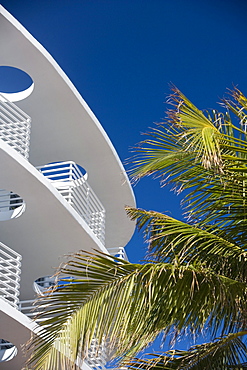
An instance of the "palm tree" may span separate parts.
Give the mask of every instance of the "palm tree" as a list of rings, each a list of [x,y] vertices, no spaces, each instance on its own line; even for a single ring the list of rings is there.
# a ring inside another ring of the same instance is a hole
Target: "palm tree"
[[[231,93],[231,98],[223,100],[225,114],[215,111],[202,113],[174,86],[169,101],[171,105],[166,121],[156,127],[140,145],[132,162],[132,177],[138,179],[153,174],[160,178],[162,186],[171,183],[176,191],[185,193],[183,204],[187,222],[156,212],[126,207],[129,217],[136,221],[149,243],[146,263],[135,264],[102,254],[77,253],[59,272],[60,284],[40,301],[44,319],[38,334],[32,341],[33,350],[29,364],[34,369],[76,369],[86,357],[94,337],[99,345],[107,342],[109,351],[125,365],[133,369],[210,369],[247,369],[247,355],[244,340],[247,333],[246,323],[247,319],[247,256],[246,252],[247,238],[247,133],[247,98],[236,88]],[[192,333],[196,335],[202,331],[206,332],[207,343],[196,345],[185,351],[171,349],[163,353],[146,358],[133,358],[137,353],[146,347],[161,333],[166,337],[179,337]],[[67,279],[62,276],[72,276]]]

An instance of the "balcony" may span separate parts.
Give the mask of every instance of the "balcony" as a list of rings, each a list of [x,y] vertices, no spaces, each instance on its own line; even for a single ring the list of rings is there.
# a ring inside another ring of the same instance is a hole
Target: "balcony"
[[[21,267],[21,255],[17,253],[7,246],[0,242],[0,297],[13,306],[13,307],[18,308],[19,300],[19,294]]]
[[[19,108],[14,104],[9,101],[0,93],[0,139],[1,139],[18,152],[25,158],[28,159],[29,155],[30,130],[31,126],[31,118],[26,114]]]
[[[105,209],[87,182],[78,165],[71,161],[43,165],[36,168],[47,178],[73,208],[77,211],[100,241],[104,244],[105,234]],[[3,94],[0,94],[0,139],[20,153],[24,158],[28,159],[29,153],[31,118],[18,107],[7,99]],[[17,217],[24,211],[25,203],[22,208],[20,204],[23,200],[17,195],[2,189],[0,191],[0,219],[4,220]]]
[[[105,209],[95,194],[86,180],[86,176],[82,174],[80,167],[72,161],[67,161],[65,162],[58,162],[36,167],[45,177],[47,177],[52,184],[64,198],[77,212],[87,224],[100,241],[104,244],[105,234]]]
[[[91,346],[88,350],[88,356],[85,361],[92,369],[97,370],[106,370],[106,364],[109,360],[109,348],[104,341],[99,345],[97,340],[98,339],[94,338]],[[36,321],[38,324],[45,319],[37,317],[39,314],[39,308],[36,301],[36,306],[34,300],[27,300],[19,302],[19,310],[31,319]],[[54,316],[51,314],[45,318],[51,318]],[[78,357],[78,363],[80,360]]]

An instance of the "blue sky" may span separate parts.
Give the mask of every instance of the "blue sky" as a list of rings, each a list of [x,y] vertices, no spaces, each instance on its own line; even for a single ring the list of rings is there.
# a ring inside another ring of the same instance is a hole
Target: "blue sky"
[[[69,77],[100,121],[113,143],[122,161],[130,156],[130,148],[142,139],[140,132],[144,132],[165,117],[166,106],[164,103],[169,92],[169,82],[173,83],[191,100],[201,109],[218,108],[217,104],[228,88],[236,85],[247,95],[247,2],[243,0],[207,0],[201,1],[185,0],[27,0],[2,0],[1,4],[48,50]],[[158,181],[147,178],[138,183],[134,188],[138,207],[166,212],[175,217],[182,217],[178,198],[166,188],[160,189]],[[136,234],[127,247],[127,251],[131,261],[135,262],[144,257],[144,248],[141,235]]]
[[[247,25],[247,2],[238,0],[208,0],[202,1],[184,0],[44,0],[4,0],[0,3],[20,21],[37,40],[48,50],[69,77],[98,118],[112,141],[122,161],[130,156],[130,148],[142,139],[140,133],[146,131],[164,118],[167,107],[164,103],[169,93],[169,83],[172,82],[200,108],[215,108],[227,89],[235,85],[247,93],[247,49],[246,45]],[[169,189],[160,189],[158,181],[150,178],[141,181],[134,189],[138,207],[168,212],[175,217],[182,217],[179,205],[180,199],[171,193]],[[131,261],[137,261],[145,256],[141,235],[136,235],[128,245],[127,250]]]

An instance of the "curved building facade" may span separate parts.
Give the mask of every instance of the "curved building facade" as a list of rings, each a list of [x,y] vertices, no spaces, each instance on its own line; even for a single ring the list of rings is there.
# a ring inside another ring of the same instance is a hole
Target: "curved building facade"
[[[7,66],[17,68],[28,74],[33,82],[24,92],[16,94],[5,93],[0,89],[0,279],[0,369],[20,370],[24,362],[21,347],[29,338],[35,326],[30,309],[37,293],[52,283],[49,278],[63,260],[63,255],[81,250],[89,251],[96,250],[126,258],[124,247],[130,239],[134,230],[134,223],[127,219],[124,208],[125,205],[135,206],[135,201],[132,189],[123,167],[113,146],[99,122],[68,78],[51,56],[28,32],[28,31],[0,5],[0,66]],[[84,365],[94,367],[93,357],[90,362]]]

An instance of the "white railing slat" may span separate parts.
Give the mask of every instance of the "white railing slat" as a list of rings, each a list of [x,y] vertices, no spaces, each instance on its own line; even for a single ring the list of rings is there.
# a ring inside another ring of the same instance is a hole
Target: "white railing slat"
[[[29,153],[30,131],[31,125],[31,119],[29,116],[13,103],[9,101],[0,93],[0,138],[22,155],[28,160]]]
[[[93,191],[76,164],[72,161],[67,161],[65,162],[59,162],[37,167],[41,173],[50,180],[52,184],[85,221],[100,241],[104,244],[105,224],[105,211],[103,206]]]
[[[18,307],[19,298],[19,294],[21,266],[21,255],[16,252],[9,247],[0,242],[0,298],[4,299],[4,300],[12,305],[16,308]]]

